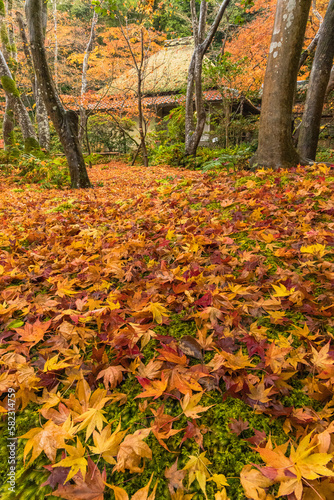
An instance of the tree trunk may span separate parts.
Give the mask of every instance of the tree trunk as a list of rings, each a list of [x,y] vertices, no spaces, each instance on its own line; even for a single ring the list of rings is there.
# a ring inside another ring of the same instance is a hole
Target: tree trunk
[[[50,148],[50,131],[47,111],[40,91],[33,66],[31,54],[25,28],[26,28],[25,22],[21,13],[16,11],[16,16],[20,32],[26,62],[31,83],[36,105],[36,120],[38,128],[38,135],[40,146],[48,152]],[[45,23],[46,21],[46,15],[45,17]]]
[[[186,101],[185,124],[185,154],[188,156],[195,156],[204,128],[206,121],[206,112],[204,107],[202,87],[202,66],[204,56],[210,46],[225,11],[231,0],[224,0],[221,5],[206,38],[205,34],[207,10],[207,4],[206,0],[201,0],[199,20],[197,17],[195,0],[191,0],[190,4],[192,16],[193,34],[195,46],[188,73]],[[194,118],[194,107],[193,102],[195,93],[195,100],[197,117],[196,124]]]
[[[331,71],[330,75],[329,80],[326,91],[325,97],[326,99],[328,95],[333,89],[334,91],[334,65],[331,70]]]
[[[4,117],[3,124],[3,135],[5,150],[6,150],[13,144],[14,140],[13,134],[15,125],[14,120],[14,115],[13,111],[14,107],[14,103],[13,98],[11,99],[9,94],[6,93],[6,104]],[[2,51],[6,62],[11,60],[11,54],[9,50],[9,36],[6,23],[6,11],[4,3],[0,4],[0,34]]]
[[[145,125],[144,120],[142,104],[142,79],[141,72],[139,72],[138,77],[138,107],[139,117],[138,115],[139,123],[139,131],[141,144],[141,148],[143,157],[143,162],[145,167],[148,167],[148,155],[145,138],[146,134],[145,135],[144,129]]]
[[[53,11],[54,31],[54,39],[55,43],[54,52],[54,76],[55,86],[58,91],[58,29],[57,8],[57,0],[52,0]]]
[[[3,133],[4,145],[5,151],[13,145],[14,141],[13,133],[14,131],[14,114],[13,112],[14,104],[8,95],[6,95],[6,105],[4,117],[3,122]]]
[[[320,128],[323,105],[332,67],[334,54],[334,0],[330,0],[327,9],[322,25],[322,29],[315,55],[311,72],[306,99],[305,108],[300,129],[298,144],[298,152],[303,157],[311,160],[315,160],[319,134]]]
[[[39,149],[39,145],[37,139],[34,128],[31,122],[30,117],[22,101],[14,80],[6,62],[3,54],[0,50],[0,76],[2,85],[7,97],[6,104],[6,110],[10,110],[11,106],[19,120],[20,126],[22,132],[25,148],[28,152],[34,149]],[[6,140],[8,140],[8,135],[6,131]],[[5,127],[8,127],[7,123]]]
[[[144,41],[144,37],[143,28],[141,31],[141,45],[140,62],[138,63],[135,55],[132,49],[131,44],[128,37],[123,28],[121,22],[119,15],[118,14],[118,19],[120,28],[124,39],[129,49],[133,62],[135,70],[137,74],[137,96],[138,114],[140,142],[140,147],[138,149],[132,164],[133,166],[140,149],[142,150],[143,160],[144,166],[148,168],[148,155],[146,143],[147,128],[147,124],[145,120],[143,109],[142,98],[142,88],[144,77],[145,60]]]
[[[95,33],[95,29],[98,19],[98,14],[94,11],[92,20],[90,37],[87,45],[85,53],[83,62],[82,79],[81,98],[80,107],[80,117],[79,140],[80,144],[82,145],[85,133],[87,120],[87,116],[83,101],[83,97],[87,90],[87,76],[89,57],[92,51],[94,42]]]
[[[299,64],[299,69],[303,66],[309,57],[309,56],[313,54],[316,49],[321,33],[322,29],[322,28],[322,22],[315,36],[311,42],[308,46],[302,53],[300,57]]]
[[[297,165],[300,160],[299,156],[293,145],[291,133],[293,99],[297,76],[300,56],[302,48],[311,0],[278,0],[276,10],[275,20],[265,76],[260,120],[258,149],[250,163],[269,168],[287,168]]]
[[[70,172],[72,188],[86,188],[91,187],[82,153],[77,135],[78,131],[74,120],[71,113],[66,112],[60,101],[48,66],[44,44],[43,21],[42,16],[43,12],[42,7],[43,0],[26,0],[26,16],[28,21],[31,49],[38,85],[47,110],[62,144],[68,163]]]

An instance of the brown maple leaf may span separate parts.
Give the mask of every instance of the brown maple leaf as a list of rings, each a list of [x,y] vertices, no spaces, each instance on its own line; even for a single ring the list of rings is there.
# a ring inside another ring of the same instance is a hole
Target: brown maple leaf
[[[169,468],[166,468],[165,472],[165,476],[168,481],[168,488],[171,495],[175,493],[175,490],[184,490],[183,481],[186,475],[186,471],[182,469],[180,470],[177,469],[178,458],[177,458],[173,465]]]
[[[101,371],[97,377],[97,380],[103,377],[103,382],[106,388],[109,389],[113,389],[122,381],[123,377],[123,376],[122,372],[126,370],[120,365],[116,365],[118,366],[110,366],[106,369]]]
[[[66,500],[104,500],[104,494],[106,478],[106,472],[104,468],[102,474],[88,455],[87,459],[88,465],[88,469],[84,480],[80,471],[73,478],[74,484],[59,485],[57,490],[53,492],[53,496],[58,496]]]
[[[127,468],[131,473],[136,472],[141,472],[144,470],[144,466],[140,467],[140,463],[142,458],[152,459],[152,452],[148,445],[143,440],[148,436],[152,429],[139,429],[133,434],[127,435],[124,440],[120,445],[115,466],[113,470],[124,472]]]

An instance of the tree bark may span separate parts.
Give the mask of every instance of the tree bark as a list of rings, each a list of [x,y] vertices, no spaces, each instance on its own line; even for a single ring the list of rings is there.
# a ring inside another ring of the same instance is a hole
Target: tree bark
[[[34,128],[31,122],[30,117],[22,101],[14,80],[6,62],[3,54],[0,50],[0,74],[1,82],[6,94],[7,99],[6,102],[6,114],[8,114],[9,109],[13,109],[19,120],[20,126],[22,132],[25,148],[28,152],[34,149],[38,149],[39,145],[37,139]],[[8,138],[8,122],[6,125],[6,138],[4,137],[5,145]]]
[[[50,149],[50,130],[47,110],[43,100],[41,94],[34,70],[28,39],[26,33],[26,25],[23,16],[20,12],[16,12],[16,16],[18,24],[26,62],[31,83],[36,105],[36,120],[38,128],[38,138],[41,147],[47,151]],[[45,23],[47,18],[45,17]]]
[[[83,62],[82,79],[81,97],[80,108],[80,117],[79,140],[80,144],[82,145],[85,133],[87,121],[87,116],[83,101],[83,97],[87,90],[87,76],[89,57],[93,49],[95,33],[95,29],[98,19],[98,14],[94,11],[91,27],[91,31],[89,40],[86,49]]]
[[[52,0],[53,13],[54,29],[54,39],[55,43],[54,52],[54,76],[55,86],[58,91],[58,26],[57,5],[57,0]]]
[[[195,0],[191,0],[190,5],[192,17],[193,33],[195,47],[188,71],[185,120],[185,154],[188,156],[195,156],[204,128],[206,121],[206,113],[203,100],[202,83],[202,66],[204,56],[210,46],[224,13],[231,0],[224,0],[220,7],[213,23],[205,39],[205,32],[207,12],[207,2],[202,0],[200,6],[200,15],[197,19],[196,6]],[[197,117],[196,124],[194,118],[194,91],[195,93],[195,101]]]
[[[277,0],[275,20],[265,76],[261,112],[259,130],[258,150],[250,163],[269,168],[287,168],[297,165],[301,159],[293,145],[291,133],[293,97],[297,78],[299,58],[301,53],[311,0]]]
[[[61,103],[55,87],[47,61],[44,43],[43,15],[42,4],[43,0],[26,0],[25,6],[28,23],[29,32],[32,56],[38,84],[49,115],[50,116],[63,147],[68,163],[70,172],[72,188],[86,188],[91,187],[77,134],[77,127],[69,113],[67,113]]]
[[[329,81],[333,62],[334,52],[334,0],[330,0],[327,9],[322,25],[322,29],[315,55],[312,68],[307,93],[305,107],[299,134],[298,147],[299,154],[303,157],[311,160],[315,160],[321,121],[322,112],[326,91]]]
[[[299,71],[301,68],[305,63],[309,57],[315,51],[321,34],[322,28],[322,22],[315,36],[311,42],[308,46],[302,53],[300,57],[299,64]]]
[[[4,146],[6,151],[13,143],[13,134],[15,125],[14,120],[14,115],[13,111],[14,107],[14,101],[10,98],[10,94],[6,94],[6,104],[4,117],[3,124],[3,130]],[[3,54],[6,62],[11,59],[11,54],[9,50],[9,36],[6,23],[6,12],[5,5],[3,2],[0,6],[0,22],[1,44]]]
[[[334,90],[334,67],[332,67],[330,75],[329,80],[326,91],[325,98],[326,99],[329,93],[333,90]]]
[[[139,127],[139,131],[141,143],[141,147],[143,158],[144,167],[148,167],[148,155],[146,143],[146,125],[143,112],[142,97],[143,70],[144,62],[144,40],[143,31],[141,31],[141,59],[140,66],[138,66],[138,84],[137,89],[138,97],[137,95],[138,101],[138,111]]]
[[[11,101],[10,97],[6,95],[6,104],[4,117],[3,122],[3,131],[4,147],[7,151],[9,147],[13,145],[14,139],[13,135],[15,123],[14,125],[14,112],[13,114],[14,103],[12,102]]]

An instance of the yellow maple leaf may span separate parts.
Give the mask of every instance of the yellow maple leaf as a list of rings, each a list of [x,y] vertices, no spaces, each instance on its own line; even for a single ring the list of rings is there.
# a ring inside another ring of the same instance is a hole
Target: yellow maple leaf
[[[32,451],[31,457],[28,464],[29,465],[44,451],[48,458],[53,462],[56,457],[57,449],[65,447],[65,439],[72,439],[72,437],[64,427],[54,424],[52,420],[48,420],[42,428],[35,428],[31,429],[26,433],[20,437],[28,440],[24,449],[24,462],[31,451]]]
[[[67,452],[70,455],[58,463],[53,465],[53,467],[69,467],[71,468],[68,474],[64,484],[72,478],[76,474],[80,471],[84,481],[85,479],[86,471],[88,463],[84,455],[86,451],[82,444],[77,436],[77,447],[73,446],[65,445],[64,447]]]
[[[71,365],[62,360],[58,362],[58,358],[59,356],[57,353],[57,355],[51,358],[46,361],[43,370],[43,372],[58,370],[65,368],[70,366]]]
[[[93,453],[98,454],[102,456],[104,460],[110,464],[114,465],[116,462],[114,458],[117,454],[119,449],[120,443],[122,442],[123,438],[127,431],[120,431],[121,427],[121,423],[120,421],[115,431],[111,434],[111,425],[109,424],[103,429],[101,433],[94,431],[93,435],[93,439],[95,446],[89,446]]]
[[[151,312],[153,316],[153,320],[159,324],[163,323],[162,322],[162,317],[164,316],[168,316],[168,314],[169,314],[167,310],[161,303],[157,302],[152,302],[143,310],[147,310]]]
[[[318,256],[322,257],[327,253],[326,250],[326,246],[321,244],[313,244],[315,245],[303,246],[300,249],[301,253],[306,253],[314,255],[318,255]]]
[[[272,297],[284,297],[292,295],[294,293],[295,289],[294,287],[289,290],[282,284],[280,282],[279,286],[275,285],[272,285],[276,293],[272,295],[274,296]]]
[[[212,463],[205,457],[206,451],[197,456],[190,456],[189,460],[183,469],[183,470],[189,470],[188,485],[189,488],[196,478],[200,486],[200,487],[204,494],[207,500],[206,487],[206,481],[211,476],[206,466]]]
[[[204,407],[198,404],[202,398],[203,392],[200,392],[196,394],[192,396],[191,397],[189,393],[187,393],[181,402],[181,405],[183,412],[187,417],[195,419],[200,417],[199,413],[206,411],[214,405],[211,405],[207,407]]]

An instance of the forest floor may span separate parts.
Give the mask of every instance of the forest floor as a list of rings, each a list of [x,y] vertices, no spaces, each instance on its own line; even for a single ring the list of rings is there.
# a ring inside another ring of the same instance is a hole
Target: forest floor
[[[132,167],[117,161],[88,170],[94,190],[45,190],[36,184],[15,186],[10,178],[1,177],[0,218],[0,411],[4,413],[0,423],[1,495],[2,500],[76,499],[81,500],[163,500],[227,500],[288,498],[292,500],[331,499],[334,495],[333,471],[334,291],[334,172],[324,164],[284,171],[193,172],[165,167]],[[7,443],[10,437],[19,437],[17,447],[13,452]],[[16,453],[15,485],[9,460]]]

